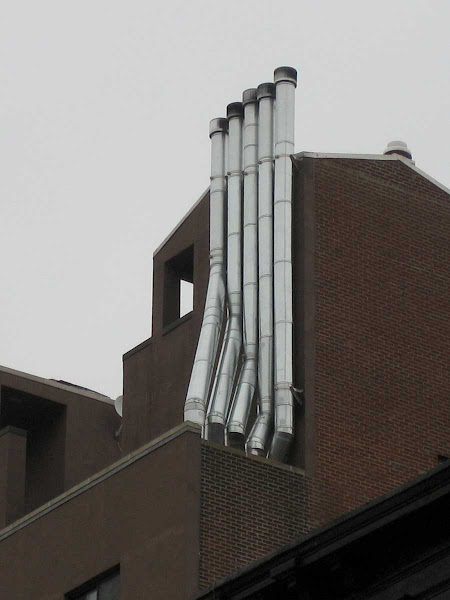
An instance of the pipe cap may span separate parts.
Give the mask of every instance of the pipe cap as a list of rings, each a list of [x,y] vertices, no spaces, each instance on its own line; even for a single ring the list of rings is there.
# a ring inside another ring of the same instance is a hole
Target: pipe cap
[[[256,88],[252,88],[248,89],[243,92],[242,101],[243,106],[250,103],[258,101],[257,100],[257,92]]]
[[[297,87],[297,72],[295,68],[286,66],[282,66],[275,69],[274,74],[274,80],[275,84],[281,82],[287,82],[292,83]]]
[[[275,98],[275,85],[272,83],[263,83],[258,86],[257,91],[257,99],[260,100],[266,97]]]
[[[228,119],[236,117],[242,118],[243,116],[243,104],[240,102],[234,102],[227,105],[227,117]]]
[[[407,158],[411,160],[412,158],[412,153],[408,148],[406,143],[397,139],[396,141],[389,142],[384,152],[385,155],[398,154]]]
[[[215,118],[210,121],[209,132],[209,137],[210,137],[214,134],[220,132],[226,133],[228,130],[228,122],[226,118]]]

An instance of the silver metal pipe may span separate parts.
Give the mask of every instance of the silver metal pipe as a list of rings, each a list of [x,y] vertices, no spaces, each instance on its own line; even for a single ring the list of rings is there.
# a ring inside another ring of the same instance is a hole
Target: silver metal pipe
[[[243,92],[244,119],[243,132],[243,168],[244,174],[243,187],[244,193],[243,212],[243,313],[244,361],[226,428],[226,441],[227,445],[244,449],[245,443],[245,434],[252,401],[256,392],[257,376],[258,325],[258,164],[257,107],[257,91],[254,87]]]
[[[227,328],[222,359],[217,370],[213,394],[207,411],[205,435],[206,439],[224,443],[225,439],[225,426],[231,401],[242,345],[242,260],[241,256],[242,216],[242,124],[243,109],[242,103],[238,102],[227,105],[227,111],[229,136],[228,141],[228,223],[227,246],[227,285],[228,319]]]
[[[210,268],[209,279],[203,318],[184,409],[184,421],[191,421],[204,426],[208,392],[216,356],[219,339],[223,321],[225,298],[224,256],[224,235],[226,184],[225,169],[225,141],[228,124],[227,119],[220,118],[211,120],[210,127],[211,149],[210,217]]]
[[[247,454],[267,455],[269,437],[273,427],[273,111],[275,92],[275,87],[273,83],[260,84],[257,90],[257,97],[259,106],[258,121],[258,153],[259,167],[258,190],[258,232],[259,248],[258,259],[259,273],[258,277],[259,285],[259,349],[258,363],[259,367],[258,386],[259,397],[257,417],[246,443]]]
[[[292,298],[292,169],[291,156],[294,152],[295,91],[297,83],[297,71],[290,67],[279,67],[274,74],[276,90],[275,174],[274,195],[274,359],[275,428],[269,455],[276,460],[285,461],[294,433],[294,419],[293,400],[291,389],[293,382],[293,358],[292,341],[293,331]]]

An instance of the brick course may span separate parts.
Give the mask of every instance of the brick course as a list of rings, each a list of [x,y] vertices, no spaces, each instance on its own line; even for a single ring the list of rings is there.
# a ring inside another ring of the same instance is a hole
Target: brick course
[[[202,441],[201,476],[200,589],[205,587],[300,536],[307,531],[305,478],[300,470],[255,458],[247,458],[243,453]]]
[[[295,161],[293,198],[294,384],[305,391],[303,409],[296,403],[296,433],[289,462],[305,471],[278,465],[202,441],[200,541],[200,584],[202,588],[325,523],[385,493],[435,466],[440,454],[450,456],[449,311],[450,218],[448,194],[398,160],[303,158]],[[180,422],[206,293],[208,272],[208,200],[206,196],[155,257],[154,337],[125,357],[124,441],[128,451]],[[193,243],[194,247],[196,291],[195,309],[190,318],[168,333],[162,330],[164,263]]]
[[[332,159],[314,159],[301,177],[311,177],[309,186],[301,181],[294,199],[296,213],[305,215],[308,203],[309,216],[296,221],[297,232],[294,261],[310,260],[308,267],[298,270],[295,301],[300,309],[296,326],[297,372],[313,384],[305,387],[305,404],[309,419],[297,414],[297,435],[293,455],[299,457],[299,447],[315,456],[306,462],[306,477],[299,469],[287,470],[268,461],[249,459],[239,453],[203,441],[202,447],[200,588],[210,584],[313,529],[389,491],[437,465],[438,454],[450,455],[450,409],[449,358],[450,354],[449,301],[450,228],[448,195],[399,161]],[[314,344],[306,343],[308,336],[314,336]],[[313,302],[305,298],[310,292]]]
[[[450,228],[448,195],[399,161],[314,160],[315,270],[315,403],[316,468],[311,489],[311,528],[324,523],[404,483],[436,465],[438,454],[450,455],[450,406],[449,359],[450,353],[449,300]]]

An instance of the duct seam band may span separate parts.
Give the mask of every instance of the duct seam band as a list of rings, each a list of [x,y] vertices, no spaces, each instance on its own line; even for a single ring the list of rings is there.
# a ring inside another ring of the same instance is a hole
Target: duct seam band
[[[292,260],[288,259],[278,259],[274,261],[274,265],[275,264],[283,263],[292,264]]]

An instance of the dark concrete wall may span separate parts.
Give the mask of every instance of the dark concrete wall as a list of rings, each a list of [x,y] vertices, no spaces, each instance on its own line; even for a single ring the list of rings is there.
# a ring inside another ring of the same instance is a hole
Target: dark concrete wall
[[[60,494],[64,491],[66,415],[64,410],[57,410],[46,416],[34,427],[28,430],[26,454],[26,496],[25,513],[30,512]]]
[[[202,319],[209,271],[209,195],[208,193],[154,257],[153,284],[153,333],[152,337],[124,355],[124,396],[123,423],[121,444],[126,452],[131,451],[183,421],[184,404]],[[194,262],[194,290],[193,311],[164,329],[164,286],[165,264],[193,244]]]
[[[155,442],[154,449],[137,460],[65,502],[18,528],[5,537],[8,532],[0,532],[0,598],[20,600],[62,600],[65,594],[116,565],[120,565],[121,589],[121,600],[174,599],[187,599],[196,592],[198,581],[200,478],[200,432],[184,427],[182,431]]]
[[[69,389],[47,385],[43,382],[24,377],[17,374],[0,372],[0,392],[2,396],[0,407],[0,421],[2,426],[12,425],[26,429],[28,437],[26,463],[26,493],[25,512],[29,512],[120,458],[121,452],[113,433],[120,427],[120,419],[112,405],[77,393]]]
[[[113,405],[79,396],[75,398],[71,396],[68,400],[66,411],[65,473],[64,489],[68,489],[82,480],[110,464],[121,457],[122,453],[120,445],[113,435],[119,429],[121,421]]]
[[[25,482],[26,452],[27,436],[25,431],[14,427],[6,427],[0,431],[0,529],[22,516],[24,512],[25,500]]]

